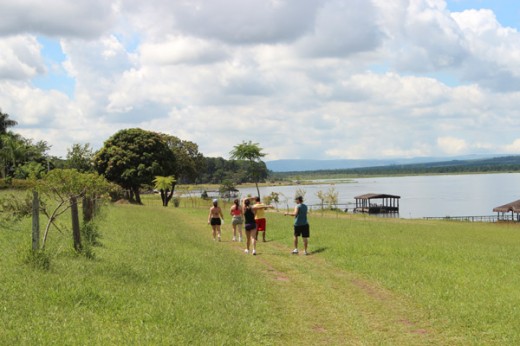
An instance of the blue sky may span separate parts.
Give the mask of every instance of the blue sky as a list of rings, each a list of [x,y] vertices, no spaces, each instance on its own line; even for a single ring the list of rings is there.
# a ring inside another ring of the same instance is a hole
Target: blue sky
[[[134,127],[167,133],[197,143],[203,155],[228,157],[234,145],[246,139],[258,143],[268,155],[265,159],[334,159],[440,157],[474,154],[517,154],[520,150],[520,121],[516,115],[520,105],[520,3],[512,1],[447,0],[247,0],[121,2],[114,0],[78,0],[71,7],[58,0],[21,2],[6,0],[0,6],[0,108],[20,123],[15,129],[26,137],[49,142],[52,155],[63,156],[74,143],[89,143],[96,150],[117,130]]]
[[[74,87],[75,83],[73,78],[66,73],[62,66],[66,59],[66,55],[62,52],[59,40],[58,40],[40,36],[37,39],[41,46],[41,54],[47,69],[47,73],[36,76],[32,80],[33,87],[45,90],[57,90],[65,94],[70,98],[74,98]]]
[[[501,25],[512,27],[518,29],[520,26],[520,2],[513,0],[451,0],[446,2],[450,11],[456,12],[471,9],[492,9]]]

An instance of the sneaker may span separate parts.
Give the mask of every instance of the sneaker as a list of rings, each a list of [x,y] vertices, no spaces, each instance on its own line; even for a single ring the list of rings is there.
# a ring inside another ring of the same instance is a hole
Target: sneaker
[[[250,250],[246,249],[244,250],[245,254],[248,254],[250,252],[248,251]]]
[[[233,237],[232,240],[234,243],[236,241],[236,237]]]
[[[241,236],[240,238],[239,236],[239,242],[242,242],[243,241]]]
[[[256,255],[256,250],[253,250],[252,253],[252,255]]]
[[[309,252],[305,251],[304,250],[304,255],[309,255]]]
[[[292,252],[292,254],[298,254],[298,249],[294,249]]]

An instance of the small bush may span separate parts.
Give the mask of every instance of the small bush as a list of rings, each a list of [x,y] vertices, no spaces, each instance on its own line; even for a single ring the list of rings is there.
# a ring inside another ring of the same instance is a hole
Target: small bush
[[[26,252],[26,253],[23,259],[24,263],[36,269],[46,270],[50,269],[51,262],[51,258],[49,254],[43,250],[30,250]]]
[[[100,241],[101,235],[95,222],[88,222],[82,225],[81,231],[82,239],[83,239],[85,243],[87,243],[92,246],[100,246],[102,245]]]
[[[8,195],[3,198],[0,198],[0,210],[2,213],[3,218],[10,220],[16,221],[21,219],[32,214],[32,196],[28,193],[22,198],[18,197],[13,194]]]

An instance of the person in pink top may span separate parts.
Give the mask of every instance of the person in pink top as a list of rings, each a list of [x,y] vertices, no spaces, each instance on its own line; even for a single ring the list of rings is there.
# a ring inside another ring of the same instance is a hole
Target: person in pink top
[[[233,236],[232,240],[236,242],[237,236],[237,232],[238,230],[239,237],[239,241],[242,242],[242,234],[243,214],[243,210],[241,206],[240,207],[240,203],[239,199],[235,199],[233,205],[230,209],[230,214],[232,217],[232,222]]]

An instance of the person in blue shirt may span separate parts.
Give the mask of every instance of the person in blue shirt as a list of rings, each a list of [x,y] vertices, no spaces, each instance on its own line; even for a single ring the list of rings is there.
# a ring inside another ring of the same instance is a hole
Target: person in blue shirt
[[[308,239],[310,236],[310,228],[307,219],[307,212],[308,208],[303,202],[303,196],[299,196],[295,198],[296,205],[293,213],[287,213],[283,214],[285,215],[295,216],[294,223],[294,249],[291,254],[298,254],[298,237],[302,236],[303,241],[304,245],[304,254],[307,255],[309,254],[307,250],[308,248]]]

